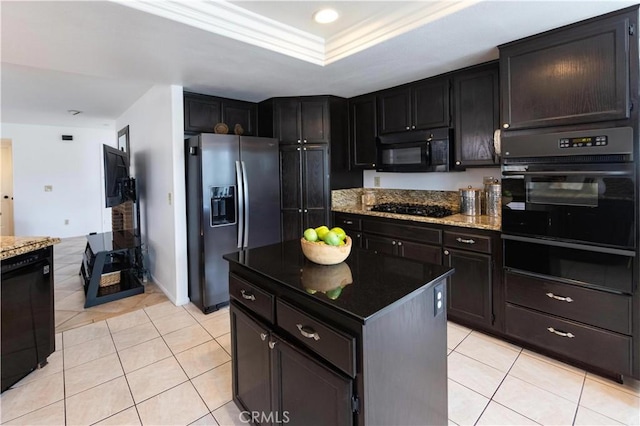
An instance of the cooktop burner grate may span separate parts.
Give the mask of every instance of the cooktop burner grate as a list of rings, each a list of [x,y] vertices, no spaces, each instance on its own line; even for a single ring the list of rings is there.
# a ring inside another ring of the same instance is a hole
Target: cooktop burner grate
[[[430,217],[440,218],[452,215],[457,213],[450,209],[450,208],[439,205],[428,205],[405,203],[384,203],[373,206],[371,210],[373,211],[391,213],[412,215]]]

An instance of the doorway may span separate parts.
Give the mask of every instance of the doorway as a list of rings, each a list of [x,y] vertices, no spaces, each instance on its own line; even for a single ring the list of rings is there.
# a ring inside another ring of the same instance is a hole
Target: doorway
[[[0,142],[0,236],[10,236],[14,235],[13,181],[12,141],[9,139],[1,139]]]

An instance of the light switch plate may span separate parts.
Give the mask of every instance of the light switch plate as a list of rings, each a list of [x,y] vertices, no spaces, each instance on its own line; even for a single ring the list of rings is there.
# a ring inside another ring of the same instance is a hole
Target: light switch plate
[[[47,192],[52,192],[52,185],[45,185],[44,187],[44,191]]]

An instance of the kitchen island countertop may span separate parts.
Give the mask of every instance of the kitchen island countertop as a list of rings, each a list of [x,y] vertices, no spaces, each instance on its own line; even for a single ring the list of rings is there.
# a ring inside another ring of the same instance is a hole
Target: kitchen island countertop
[[[479,216],[469,216],[460,214],[456,214],[440,218],[427,217],[411,215],[372,211],[363,208],[361,204],[350,205],[337,207],[337,206],[332,207],[332,212],[337,212],[364,215],[380,217],[403,220],[446,225],[487,230],[500,231],[501,227],[501,217],[496,217],[483,215]]]
[[[11,236],[2,236],[0,239],[0,261],[18,255],[27,253],[56,244],[60,242],[60,238],[54,237],[43,237],[33,236],[29,237]]]
[[[354,247],[346,261],[337,265],[325,266],[316,264],[306,259],[302,253],[299,239],[281,243],[242,251],[225,255],[225,259],[248,269],[282,285],[286,291],[293,291],[304,296],[347,315],[361,323],[365,323],[415,292],[444,279],[455,271],[451,268],[390,255],[380,254]]]

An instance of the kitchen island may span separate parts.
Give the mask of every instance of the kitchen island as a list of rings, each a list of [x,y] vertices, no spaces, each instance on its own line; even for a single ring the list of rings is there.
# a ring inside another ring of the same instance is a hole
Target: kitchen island
[[[288,421],[292,424],[325,425],[447,424],[446,304],[446,278],[454,272],[451,268],[400,257],[376,253],[354,247],[346,261],[338,265],[322,266],[305,260],[298,240],[224,255],[230,263],[231,328],[233,377],[233,399],[241,409],[250,412],[257,424],[268,424]]]
[[[60,238],[42,237],[26,237],[4,236],[0,237],[1,289],[2,294],[1,303],[1,390],[4,391],[36,368],[46,365],[48,356],[55,351],[54,325],[53,260],[53,245],[60,242]]]

